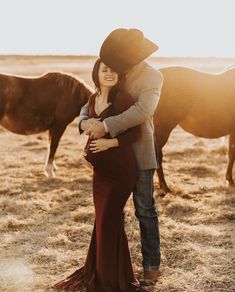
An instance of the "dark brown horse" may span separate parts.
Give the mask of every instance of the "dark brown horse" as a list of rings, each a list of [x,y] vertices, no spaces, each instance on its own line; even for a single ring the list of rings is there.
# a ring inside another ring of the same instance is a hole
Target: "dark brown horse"
[[[229,135],[229,149],[228,153],[229,157],[226,175],[226,179],[231,186],[234,186],[234,181],[232,177],[232,170],[235,157],[235,68],[232,68],[219,74],[211,74],[183,67],[169,67],[160,69],[164,77],[164,83],[159,103],[156,111],[154,115],[154,123],[157,145],[157,149],[161,165],[162,159],[162,148],[166,143],[172,130],[179,124],[185,131],[192,133],[195,136],[207,138],[217,138],[222,136]],[[162,165],[158,170],[159,183],[162,193],[170,191],[165,181]]]
[[[54,176],[53,167],[53,161],[59,141],[67,126],[70,123],[79,115],[81,108],[87,101],[92,92],[91,88],[75,78],[69,75],[56,72],[57,73],[50,73],[38,78],[26,78],[15,76],[0,74],[0,123],[4,128],[17,134],[28,135],[43,132],[49,129],[49,141],[48,156],[45,167],[45,174],[48,176]]]

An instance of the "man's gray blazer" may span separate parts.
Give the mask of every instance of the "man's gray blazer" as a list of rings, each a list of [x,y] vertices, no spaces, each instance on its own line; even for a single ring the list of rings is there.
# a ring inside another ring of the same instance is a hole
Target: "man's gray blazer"
[[[156,158],[154,143],[154,137],[153,114],[156,109],[160,94],[163,82],[162,74],[157,70],[144,62],[141,62],[129,70],[128,70],[124,86],[124,90],[128,92],[136,101],[134,105],[124,112],[116,116],[109,117],[104,120],[111,136],[115,137],[122,132],[129,128],[141,124],[142,137],[132,144],[136,158],[137,164],[139,170],[154,169],[158,166]],[[88,112],[87,108],[89,104],[86,104],[81,110],[79,120],[80,121],[87,118]]]

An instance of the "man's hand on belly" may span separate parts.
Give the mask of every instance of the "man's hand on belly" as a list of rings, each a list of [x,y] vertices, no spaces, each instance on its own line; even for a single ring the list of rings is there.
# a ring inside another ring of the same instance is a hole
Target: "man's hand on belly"
[[[104,137],[106,133],[105,130],[104,126],[102,122],[97,120],[93,124],[87,132],[87,134],[90,134],[91,136],[91,138],[95,138],[98,139]]]

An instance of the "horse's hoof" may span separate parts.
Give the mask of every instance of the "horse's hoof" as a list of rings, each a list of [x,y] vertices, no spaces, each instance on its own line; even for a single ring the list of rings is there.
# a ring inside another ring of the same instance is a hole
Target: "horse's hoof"
[[[50,171],[44,170],[44,173],[47,178],[55,178],[55,173],[52,171]]]
[[[235,185],[234,181],[232,177],[226,177],[226,181],[230,187],[235,187]]]
[[[56,164],[54,162],[53,164],[53,168],[54,170],[58,170],[58,168]]]
[[[167,193],[171,193],[170,187],[169,189],[166,185],[166,187],[163,187],[158,190],[158,192],[157,192],[160,197],[164,197]]]
[[[231,187],[235,188],[235,184],[233,180],[229,180],[228,182],[230,188]]]

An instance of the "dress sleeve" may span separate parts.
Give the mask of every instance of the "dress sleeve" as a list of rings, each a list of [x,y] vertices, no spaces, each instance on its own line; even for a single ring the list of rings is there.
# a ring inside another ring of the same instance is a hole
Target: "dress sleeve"
[[[128,129],[120,134],[116,137],[118,140],[120,148],[122,146],[126,146],[131,144],[137,140],[141,137],[141,126],[139,125]],[[113,107],[115,114],[116,115],[117,115],[125,111],[132,106],[135,102],[133,98],[127,93],[123,91],[117,95],[115,100],[113,103]]]

